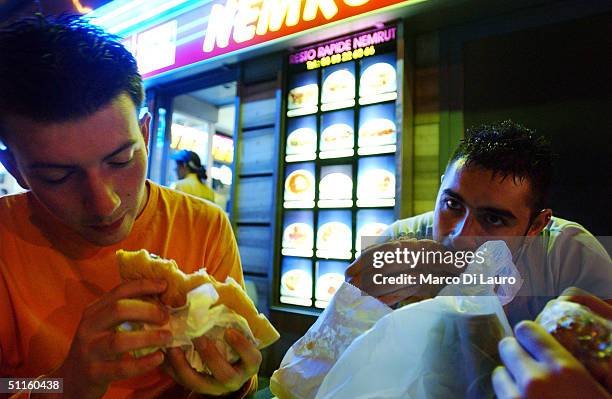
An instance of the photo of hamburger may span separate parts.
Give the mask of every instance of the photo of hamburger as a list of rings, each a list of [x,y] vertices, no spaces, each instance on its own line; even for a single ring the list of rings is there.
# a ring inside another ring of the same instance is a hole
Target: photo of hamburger
[[[373,169],[365,172],[359,177],[357,195],[359,199],[370,198],[395,198],[395,176],[389,171],[382,169]]]
[[[282,244],[282,248],[303,249],[312,249],[314,242],[314,235],[312,227],[305,223],[293,223],[286,227],[283,233]]]
[[[315,83],[302,86],[291,89],[288,94],[288,109],[294,109],[309,106],[316,106],[318,101],[318,85]]]
[[[326,151],[342,149],[349,149],[354,147],[354,131],[349,125],[342,123],[337,123],[329,126],[324,129],[321,135],[321,142],[320,147],[321,151]]]
[[[312,280],[310,275],[306,271],[299,269],[295,269],[285,272],[281,277],[281,295],[303,298],[312,298],[311,290]]]
[[[346,69],[341,69],[343,70],[334,71],[324,80],[322,88],[322,94],[321,103],[329,103],[347,100],[354,99],[355,95],[355,78],[352,72]]]
[[[359,131],[358,146],[363,147],[378,146],[392,144],[396,143],[396,126],[394,122],[388,119],[382,118],[375,118],[367,121],[361,125]]]
[[[328,222],[319,227],[317,234],[317,249],[344,251],[350,250],[352,246],[351,243],[352,232],[346,224],[339,222]]]
[[[352,178],[343,173],[330,173],[322,178],[319,184],[319,199],[351,199],[352,196],[353,184]]]
[[[316,132],[311,128],[306,127],[302,127],[295,130],[290,133],[287,138],[286,154],[293,154],[312,153],[316,152]]]
[[[333,296],[344,281],[344,275],[337,273],[326,273],[320,276],[319,276],[316,282],[315,293],[316,299],[326,301],[330,301]]]
[[[376,63],[366,68],[363,72],[360,79],[360,91],[359,93],[360,97],[365,97],[383,93],[393,92],[397,90],[397,85],[396,72],[394,67],[388,63],[380,62],[381,63]]]

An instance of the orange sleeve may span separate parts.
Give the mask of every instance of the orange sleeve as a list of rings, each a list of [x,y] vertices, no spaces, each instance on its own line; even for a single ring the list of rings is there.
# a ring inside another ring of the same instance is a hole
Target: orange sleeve
[[[208,256],[211,262],[211,266],[206,265],[213,277],[220,281],[224,281],[228,276],[233,278],[237,282],[244,288],[244,280],[240,258],[237,243],[230,223],[225,213],[220,209],[215,207],[217,223],[215,223],[217,231],[211,233],[210,239],[215,239],[216,243],[211,247],[211,251]]]
[[[10,361],[16,362],[15,353],[8,352],[10,348],[15,348],[17,340],[15,328],[14,311],[8,292],[8,288],[4,277],[1,271],[7,269],[0,259],[0,376],[4,377],[4,372]]]

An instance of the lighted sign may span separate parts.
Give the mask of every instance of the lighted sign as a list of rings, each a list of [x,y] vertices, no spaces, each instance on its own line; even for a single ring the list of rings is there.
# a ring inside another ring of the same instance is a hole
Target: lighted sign
[[[358,34],[348,38],[344,38],[324,44],[302,50],[289,56],[289,64],[299,64],[306,63],[307,69],[314,69],[371,56],[376,53],[376,46],[383,43],[387,43],[396,39],[397,27],[389,27],[373,31]]]
[[[147,49],[145,44],[139,45],[134,53],[139,63],[143,77],[147,78],[192,64],[292,35],[303,34],[326,25],[361,15],[409,3],[416,0],[245,0],[175,0],[171,1],[151,0],[135,0],[131,2],[112,2],[88,14],[92,21],[105,29],[130,41],[130,36],[139,36],[142,32],[155,30],[172,20],[177,25],[173,31],[166,27],[160,35],[167,51],[170,43],[176,46],[170,53],[175,54],[173,62],[169,63],[170,55],[161,53],[157,40],[151,40],[153,48]],[[351,39],[349,43],[330,45],[322,50],[327,55],[320,57],[316,48],[314,57],[310,53],[300,56],[309,61],[317,61],[312,65],[319,66],[375,54],[375,45],[395,38],[396,28],[391,28]],[[148,55],[143,56],[143,51],[146,55],[154,53],[163,59],[156,66]]]
[[[212,148],[212,153],[213,159],[222,162],[228,163],[232,163],[234,154],[234,149],[233,140],[230,138],[215,134],[213,135]]]

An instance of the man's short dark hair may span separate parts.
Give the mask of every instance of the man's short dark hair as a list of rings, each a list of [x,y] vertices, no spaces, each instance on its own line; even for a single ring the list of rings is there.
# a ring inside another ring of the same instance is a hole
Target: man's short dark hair
[[[0,31],[0,118],[7,115],[15,115],[39,122],[64,122],[93,114],[123,92],[128,94],[137,108],[141,106],[144,96],[142,79],[138,71],[135,59],[127,49],[119,43],[119,39],[90,24],[80,16],[66,14],[55,17],[47,17],[38,14],[15,22]]]
[[[530,183],[532,196],[530,205],[534,213],[546,208],[548,203],[548,198],[552,177],[552,166],[553,154],[549,142],[542,136],[536,134],[536,132],[510,120],[508,120],[492,124],[484,124],[467,130],[465,136],[449,161],[449,165],[459,159],[463,159],[466,166],[476,166],[492,171],[494,176],[511,177],[516,181],[526,180]]]

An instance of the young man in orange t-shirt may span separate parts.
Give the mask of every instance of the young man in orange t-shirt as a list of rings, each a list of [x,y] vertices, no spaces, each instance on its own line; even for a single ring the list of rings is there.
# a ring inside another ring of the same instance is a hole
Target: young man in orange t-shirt
[[[134,359],[129,353],[135,349],[164,346],[172,338],[163,328],[134,332],[116,331],[116,327],[127,320],[163,325],[168,317],[166,309],[138,298],[165,291],[165,282],[144,280],[121,283],[113,256],[117,249],[134,250],[144,248],[163,257],[174,258],[188,273],[203,266],[220,281],[230,276],[243,285],[242,272],[235,239],[225,214],[213,204],[171,191],[146,180],[150,115],[137,119],[143,96],[143,85],[133,56],[111,36],[75,17],[48,18],[37,16],[19,22],[0,32],[0,134],[4,149],[0,151],[2,163],[28,192],[0,198],[0,376],[36,378],[42,376],[63,378],[64,398],[176,397],[196,394],[243,396],[254,389],[261,356],[257,348],[238,332],[228,328],[225,337],[242,359],[236,366],[228,363],[204,337],[193,342],[213,375],[199,374],[190,367],[181,349],[175,348]]]

